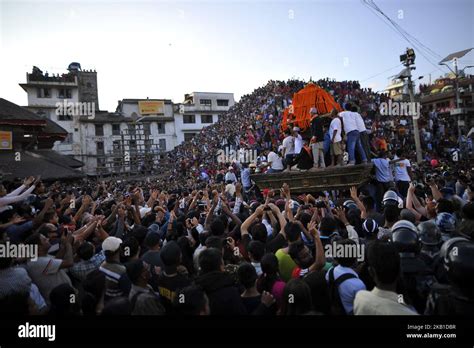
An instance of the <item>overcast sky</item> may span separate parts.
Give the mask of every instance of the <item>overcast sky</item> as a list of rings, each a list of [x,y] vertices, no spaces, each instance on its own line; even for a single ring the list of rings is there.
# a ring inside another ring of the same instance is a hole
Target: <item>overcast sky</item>
[[[182,101],[185,93],[196,91],[219,92],[234,92],[237,99],[270,79],[286,79],[296,77],[307,80],[328,77],[340,80],[359,80],[364,85],[382,91],[389,82],[388,77],[401,71],[399,56],[409,44],[359,0],[305,1],[105,1],[42,1],[0,0],[0,96],[20,105],[27,105],[27,95],[17,83],[24,82],[33,65],[50,73],[64,73],[70,61],[80,62],[83,69],[95,69],[98,73],[99,101],[101,110],[115,111],[118,100],[125,98],[167,98],[177,102]],[[474,0],[428,0],[388,1],[376,0],[377,5],[409,33],[439,56],[427,55],[431,63],[417,52],[415,76],[424,75],[427,83],[430,72],[433,79],[446,72],[446,68],[439,69],[436,63],[450,53],[474,46]],[[474,52],[461,59],[461,65],[474,65]]]

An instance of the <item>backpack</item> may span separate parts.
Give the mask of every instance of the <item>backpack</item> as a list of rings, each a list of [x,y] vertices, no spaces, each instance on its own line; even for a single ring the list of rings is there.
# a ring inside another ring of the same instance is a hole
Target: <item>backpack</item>
[[[340,276],[334,281],[334,268],[329,269],[329,281],[328,285],[329,291],[329,295],[331,303],[331,315],[347,315],[341,300],[338,288],[345,281],[353,278],[357,278],[357,276],[351,273],[345,273]]]

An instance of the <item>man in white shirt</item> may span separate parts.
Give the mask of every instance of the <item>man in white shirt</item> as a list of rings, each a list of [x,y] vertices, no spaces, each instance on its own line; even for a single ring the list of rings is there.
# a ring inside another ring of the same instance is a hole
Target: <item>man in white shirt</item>
[[[399,148],[396,152],[396,156],[397,162],[394,163],[394,176],[397,188],[400,194],[405,198],[407,197],[408,188],[411,181],[411,164],[409,160],[405,158],[403,151]]]
[[[283,171],[284,168],[282,160],[278,153],[276,153],[273,148],[272,150],[268,150],[264,151],[267,153],[268,151],[267,157],[268,163],[270,167],[267,172],[268,173],[274,173]]]
[[[345,107],[346,110],[338,114],[342,118],[344,130],[347,138],[347,149],[349,156],[349,161],[348,165],[354,165],[356,161],[355,155],[356,149],[361,157],[363,163],[367,163],[367,158],[360,142],[360,135],[357,120],[357,113],[352,112],[352,104],[347,103]],[[364,127],[365,130],[365,124]]]
[[[356,122],[357,126],[360,136],[360,144],[367,159],[370,158],[370,154],[369,139],[367,130],[365,122],[363,117],[357,112],[358,110],[356,106],[353,106],[352,110],[356,115]]]
[[[236,176],[234,172],[234,168],[231,166],[229,166],[228,169],[228,171],[225,176],[225,183],[230,183],[234,184],[238,181],[237,180]]]
[[[285,160],[287,168],[287,172],[288,171],[290,170],[294,160],[295,154],[295,139],[292,134],[291,136],[291,132],[288,128],[285,132],[286,137],[284,138],[282,143],[283,151],[283,157]]]
[[[331,162],[331,166],[337,165],[340,166],[342,165],[343,154],[342,139],[342,120],[337,114],[337,112],[332,112],[331,115],[332,120],[330,124],[329,130],[329,134],[331,141],[330,146]]]
[[[403,296],[396,293],[396,286],[400,271],[400,258],[398,252],[392,243],[376,240],[369,244],[367,253],[368,271],[375,283],[375,286],[372,291],[361,290],[356,294],[354,302],[354,315],[417,315],[416,311],[412,308],[405,304]]]
[[[295,155],[299,155],[303,147],[303,140],[301,135],[299,134],[300,130],[298,127],[294,127],[293,130],[293,136],[295,140],[295,149],[294,151]]]

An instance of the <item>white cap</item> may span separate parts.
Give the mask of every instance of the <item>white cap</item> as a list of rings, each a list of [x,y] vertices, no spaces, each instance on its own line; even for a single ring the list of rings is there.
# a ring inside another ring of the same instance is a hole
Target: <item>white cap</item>
[[[122,240],[119,238],[111,236],[109,236],[103,241],[102,246],[103,251],[109,251],[113,252],[117,251],[122,243]]]

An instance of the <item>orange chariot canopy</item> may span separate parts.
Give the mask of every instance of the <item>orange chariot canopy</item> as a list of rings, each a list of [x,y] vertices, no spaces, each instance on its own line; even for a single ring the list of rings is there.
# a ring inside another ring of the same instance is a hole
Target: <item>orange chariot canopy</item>
[[[298,127],[303,131],[309,128],[311,123],[310,109],[315,107],[319,115],[330,113],[335,108],[338,112],[343,111],[341,107],[327,91],[313,83],[308,83],[305,87],[293,95],[292,104],[284,110],[281,125],[282,130],[284,130],[291,124]]]

